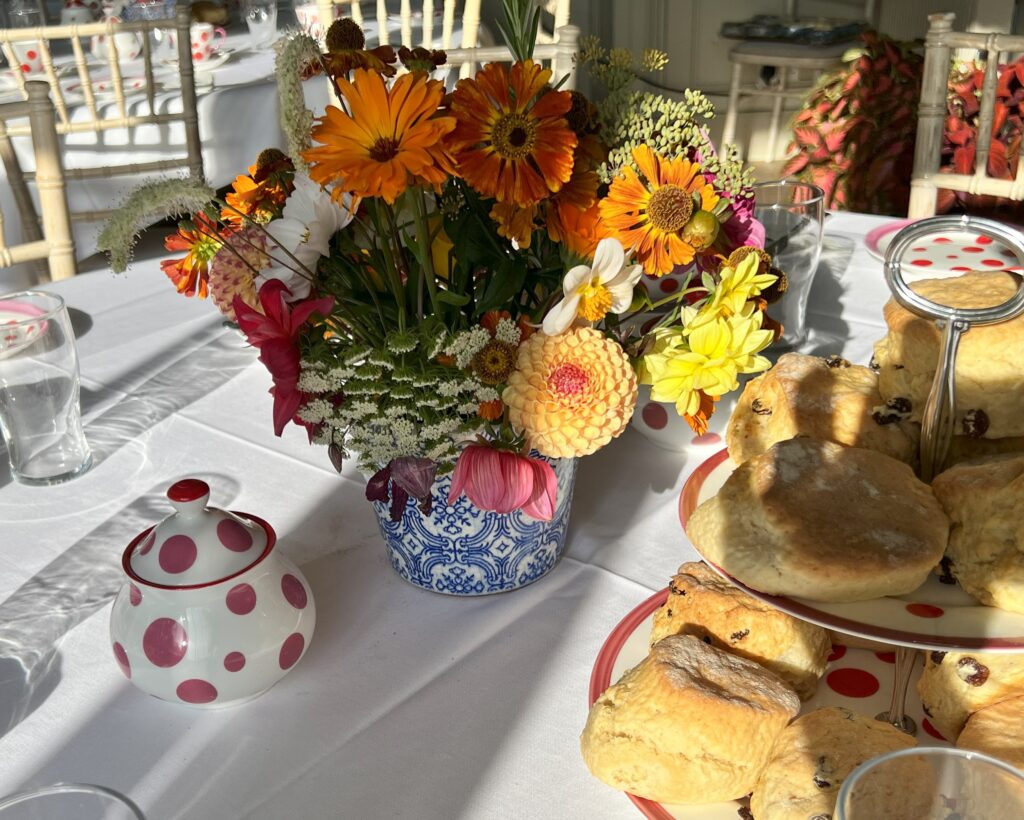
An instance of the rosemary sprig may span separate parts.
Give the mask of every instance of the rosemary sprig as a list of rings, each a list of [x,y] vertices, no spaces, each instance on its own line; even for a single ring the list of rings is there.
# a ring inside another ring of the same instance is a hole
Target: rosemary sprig
[[[497,22],[498,27],[506,43],[516,60],[521,61],[531,59],[533,54],[539,27],[541,8],[535,4],[535,0],[502,0],[504,19]]]

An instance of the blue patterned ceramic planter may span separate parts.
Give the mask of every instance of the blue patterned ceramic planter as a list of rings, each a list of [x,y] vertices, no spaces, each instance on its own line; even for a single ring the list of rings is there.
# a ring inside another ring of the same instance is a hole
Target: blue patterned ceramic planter
[[[432,514],[424,516],[417,507],[415,499],[409,499],[402,521],[391,521],[388,503],[373,503],[393,568],[408,582],[435,592],[456,595],[477,596],[513,590],[536,581],[555,566],[563,550],[577,468],[577,459],[552,460],[558,483],[556,510],[550,522],[537,521],[520,512],[502,514],[478,509],[463,494],[452,507],[446,504],[452,476],[447,475],[434,482]]]

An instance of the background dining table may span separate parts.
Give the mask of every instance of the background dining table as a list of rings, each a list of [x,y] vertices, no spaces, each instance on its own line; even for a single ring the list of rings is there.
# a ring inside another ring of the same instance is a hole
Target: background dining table
[[[206,302],[180,297],[150,257],[122,276],[100,271],[45,287],[65,297],[77,329],[87,435],[96,455],[92,470],[67,484],[44,488],[19,485],[0,467],[0,794],[61,781],[99,783],[131,796],[151,820],[178,818],[630,818],[639,816],[626,797],[590,776],[580,756],[578,738],[588,715],[588,679],[603,642],[623,616],[666,584],[679,564],[697,557],[678,523],[677,500],[686,478],[710,452],[705,448],[676,452],[656,446],[633,429],[580,465],[565,554],[555,570],[528,588],[495,596],[457,599],[415,588],[398,577],[389,564],[361,476],[350,463],[337,475],[323,449],[310,447],[298,426],[275,439],[271,427],[270,377],[255,354]],[[112,655],[108,628],[111,599],[121,583],[120,555],[132,537],[170,512],[164,493],[173,481],[191,475],[209,482],[214,505],[258,514],[277,528],[281,549],[303,568],[319,610],[316,633],[302,662],[274,688],[247,705],[205,712],[146,696],[126,681]],[[801,350],[868,363],[873,342],[885,333],[880,311],[888,295],[880,263],[864,246],[867,233],[892,219],[837,212],[826,221],[825,246],[810,298],[811,335]]]

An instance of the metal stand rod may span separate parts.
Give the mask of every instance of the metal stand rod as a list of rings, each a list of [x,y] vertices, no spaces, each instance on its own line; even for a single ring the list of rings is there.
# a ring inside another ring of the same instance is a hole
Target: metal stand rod
[[[875,716],[877,720],[887,722],[909,735],[915,735],[917,729],[916,722],[905,713],[906,698],[910,680],[915,666],[918,661],[918,651],[914,649],[898,646],[895,653],[895,663],[892,693],[889,709]]]

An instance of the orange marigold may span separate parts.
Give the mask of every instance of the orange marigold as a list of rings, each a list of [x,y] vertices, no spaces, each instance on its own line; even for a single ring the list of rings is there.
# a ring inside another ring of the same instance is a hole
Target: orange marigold
[[[643,144],[633,149],[632,155],[642,175],[642,179],[629,165],[611,183],[608,194],[600,203],[600,212],[611,235],[619,239],[623,246],[634,251],[645,272],[658,276],[669,274],[675,266],[689,264],[707,244],[708,228],[704,223],[720,199],[712,186],[701,173],[701,165],[682,158],[667,160]],[[717,222],[712,215],[714,231],[717,235]]]
[[[637,396],[636,378],[628,357],[617,343],[590,327],[578,327],[556,336],[537,332],[520,346],[516,366],[501,397],[509,409],[509,420],[514,427],[524,430],[532,447],[545,456],[557,458],[586,456],[603,447],[624,430],[633,412]]]
[[[501,63],[488,63],[474,78],[460,80],[452,97],[451,110],[458,123],[448,142],[462,177],[476,190],[485,196],[520,206],[535,204],[561,188],[570,178],[577,138],[568,126],[565,118],[572,105],[570,93],[549,89],[551,71],[529,60],[514,63],[510,69]]]
[[[208,288],[209,264],[223,244],[215,223],[203,213],[196,213],[191,223],[180,223],[177,232],[166,237],[164,242],[166,250],[175,251],[187,251],[185,257],[161,261],[161,268],[175,286],[178,292],[190,297],[197,296],[201,299],[207,298]]]
[[[303,152],[303,157],[311,163],[310,177],[325,186],[336,183],[331,195],[338,200],[347,192],[366,197],[381,197],[391,204],[411,185],[426,184],[437,188],[455,170],[441,140],[456,127],[454,117],[436,115],[444,94],[443,84],[420,73],[400,75],[389,90],[380,74],[357,68],[352,81],[339,77],[337,82],[352,114],[330,105],[311,133],[313,140],[322,144]]]

